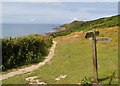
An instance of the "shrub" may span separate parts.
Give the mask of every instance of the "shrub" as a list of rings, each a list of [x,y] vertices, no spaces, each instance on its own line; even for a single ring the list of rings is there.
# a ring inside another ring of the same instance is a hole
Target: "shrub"
[[[52,39],[51,39],[48,37],[44,37],[40,35],[30,35],[26,36],[17,38],[4,38],[0,39],[3,41],[1,41],[2,45],[2,64],[1,66],[3,71],[5,71],[5,70],[13,68],[26,64],[34,63],[39,61],[44,58],[44,55],[45,57],[48,53],[48,48],[51,47],[52,43]]]

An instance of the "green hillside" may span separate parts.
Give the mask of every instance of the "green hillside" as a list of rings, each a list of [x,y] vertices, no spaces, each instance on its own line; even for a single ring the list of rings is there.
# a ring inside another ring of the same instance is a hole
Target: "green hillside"
[[[89,39],[85,39],[84,35],[86,32],[87,31],[82,31],[80,32],[76,32],[69,34],[70,35],[55,38],[54,40],[58,42],[58,45],[57,43],[55,54],[52,60],[47,64],[43,66],[37,70],[33,72],[15,76],[7,79],[5,80],[3,80],[3,84],[28,84],[29,82],[25,80],[25,79],[29,77],[38,76],[37,79],[38,80],[42,82],[44,82],[48,84],[76,84],[81,83],[79,84],[91,83],[91,81],[93,78],[93,73],[92,54],[92,48]],[[110,28],[104,28],[104,30],[101,29],[103,28],[97,29],[101,32],[100,33],[99,37],[108,37],[112,38],[112,41],[107,43],[97,42],[98,60],[98,73],[99,83],[104,84],[112,85],[114,84],[118,84],[118,37],[118,27],[112,27]],[[54,80],[61,75],[67,75],[67,77],[63,79],[56,81],[58,80]],[[87,77],[87,81],[86,79]],[[16,82],[13,82],[14,81]]]
[[[110,42],[97,42],[98,70],[98,80],[100,84],[103,84],[113,86],[113,85],[117,86],[119,78],[117,77],[120,77],[118,73],[118,29],[120,29],[118,22],[118,17],[120,16],[112,16],[114,17],[104,18],[103,18],[96,20],[84,22],[79,23],[79,21],[76,21],[69,24],[65,24],[64,26],[74,27],[74,23],[76,27],[77,28],[71,28],[68,30],[66,30],[54,33],[54,35],[52,32],[51,36],[55,37],[57,37],[52,39],[57,42],[57,43],[54,56],[51,61],[47,64],[43,66],[32,72],[20,75],[15,76],[2,81],[3,84],[29,84],[30,82],[25,80],[27,79],[25,78],[37,76],[37,78],[36,79],[41,82],[44,82],[48,84],[86,84],[86,86],[91,86],[90,84],[92,83],[93,79],[93,66],[92,49],[91,42],[89,39],[85,39],[85,37],[84,37],[87,31],[89,31],[94,28],[96,28],[100,33],[100,35],[96,38],[103,37],[108,37],[112,39]],[[59,80],[57,80],[55,79],[61,75],[67,75],[66,77]],[[77,25],[78,23],[78,27]]]
[[[69,30],[73,28],[76,29],[79,27],[81,27],[81,25],[85,22],[83,21],[74,21],[68,24],[65,24],[55,28],[53,28],[59,31],[61,31],[61,28],[67,28],[64,30]]]
[[[73,32],[75,32],[85,30],[90,30],[94,28],[94,29],[99,28],[104,28],[108,27],[119,26],[118,19],[120,16],[120,15],[116,15],[116,16],[109,17],[97,19],[98,20],[86,21],[87,22],[79,21],[75,21],[69,24],[66,24],[59,26],[63,28],[63,27],[67,29],[63,30],[60,31],[60,28],[57,27],[56,30],[58,30],[58,32],[52,33],[51,36],[54,37],[67,35]]]

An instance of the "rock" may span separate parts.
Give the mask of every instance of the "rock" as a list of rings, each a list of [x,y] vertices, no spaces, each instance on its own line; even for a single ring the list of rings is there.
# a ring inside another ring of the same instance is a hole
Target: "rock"
[[[67,75],[61,75],[62,80],[63,79],[67,77]]]
[[[37,83],[40,84],[46,85],[48,83],[42,82]]]
[[[59,80],[63,79],[67,77],[67,75],[62,75],[58,76],[55,80]]]
[[[59,78],[54,79],[57,80],[57,81],[61,79]]]
[[[35,77],[30,77],[26,78],[26,81],[28,81],[36,79],[38,76],[33,76]]]
[[[39,76],[33,76],[35,77],[30,77],[26,78],[26,81],[29,81],[29,84],[42,84],[46,85],[48,83],[43,82],[39,82],[39,80],[35,79]]]

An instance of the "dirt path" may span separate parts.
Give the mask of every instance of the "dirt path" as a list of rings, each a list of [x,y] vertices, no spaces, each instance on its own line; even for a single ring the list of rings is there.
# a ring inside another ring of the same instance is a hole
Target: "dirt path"
[[[57,42],[53,41],[53,46],[52,46],[48,55],[44,61],[39,63],[35,65],[30,66],[25,68],[19,69],[16,71],[11,72],[3,75],[0,75],[0,80],[2,80],[6,79],[10,77],[12,77],[16,75],[27,73],[35,70],[49,62],[52,58],[53,57],[56,46]]]

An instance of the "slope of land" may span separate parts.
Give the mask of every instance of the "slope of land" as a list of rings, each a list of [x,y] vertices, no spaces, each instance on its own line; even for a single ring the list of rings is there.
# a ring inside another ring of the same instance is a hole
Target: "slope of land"
[[[119,26],[120,25],[118,21],[118,20],[120,16],[120,15],[116,15],[116,16],[109,17],[97,19],[96,20],[88,21],[82,22],[84,21],[74,21],[68,24],[65,24],[55,28],[57,29],[55,30],[58,30],[58,32],[55,32],[50,35],[53,37],[64,36],[69,34],[73,32],[78,32],[84,30],[89,30],[98,28],[102,28],[102,29],[110,27]]]
[[[81,82],[85,77],[89,78],[93,78],[93,74],[92,55],[92,51],[90,41],[89,39],[85,39],[84,34],[85,36],[86,31],[84,30],[85,31],[75,32],[70,34],[66,36],[58,37],[54,39],[58,44],[57,43],[55,54],[51,62],[32,72],[21,75],[19,75],[3,80],[3,84],[26,84],[30,82],[26,81],[26,78],[30,77],[37,76],[37,80],[42,81],[48,84],[74,84],[83,83]],[[96,29],[100,31],[100,35],[97,37],[109,37],[113,40],[107,43],[97,42],[98,60],[98,68],[99,82],[105,84],[117,84],[118,82],[118,28],[120,27],[114,26],[116,27],[104,28],[98,28]],[[55,79],[61,75],[66,75],[66,78],[59,80],[57,80]],[[16,82],[13,82],[14,81]]]

